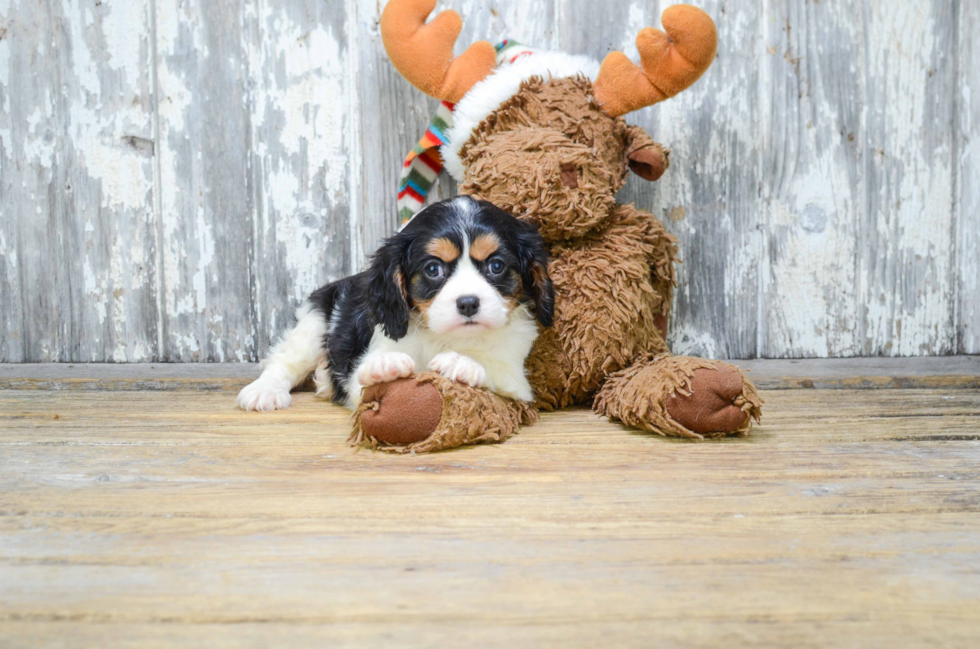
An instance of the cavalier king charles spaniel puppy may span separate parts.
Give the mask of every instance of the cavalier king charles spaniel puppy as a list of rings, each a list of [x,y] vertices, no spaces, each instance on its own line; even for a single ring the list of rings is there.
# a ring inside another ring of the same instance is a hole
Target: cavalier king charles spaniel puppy
[[[247,411],[270,411],[290,406],[290,391],[313,374],[317,394],[353,409],[360,403],[362,388],[429,370],[455,381],[486,389],[507,397],[531,402],[534,396],[523,366],[540,328],[553,324],[554,290],[547,270],[548,258],[544,243],[535,226],[519,220],[491,204],[465,196],[431,205],[415,216],[400,232],[383,243],[367,271],[319,288],[297,312],[297,325],[283,337],[264,362],[261,376],[241,391],[236,402]]]

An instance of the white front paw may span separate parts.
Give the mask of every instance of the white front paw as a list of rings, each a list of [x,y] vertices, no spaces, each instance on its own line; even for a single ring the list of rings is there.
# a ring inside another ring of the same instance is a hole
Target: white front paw
[[[486,370],[476,361],[466,356],[453,352],[443,352],[435,356],[429,364],[431,370],[440,374],[447,379],[475,387],[481,387],[485,385],[487,380]]]
[[[279,409],[286,409],[291,405],[291,399],[288,383],[261,377],[241,390],[237,398],[237,405],[247,411],[270,412]]]
[[[400,378],[408,377],[415,373],[416,369],[414,360],[407,354],[399,352],[384,352],[369,357],[363,362],[358,371],[358,380],[361,386],[368,386],[391,381]]]

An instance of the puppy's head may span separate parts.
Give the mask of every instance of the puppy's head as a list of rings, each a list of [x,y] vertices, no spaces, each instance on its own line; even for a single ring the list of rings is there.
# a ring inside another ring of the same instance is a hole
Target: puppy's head
[[[465,196],[429,206],[421,212],[399,233],[386,241],[375,256],[369,272],[374,311],[387,336],[396,340],[406,335],[411,311],[418,311],[422,325],[437,333],[467,336],[507,326],[513,311],[526,305],[533,309],[539,322],[546,327],[552,324],[554,304],[553,288],[547,269],[547,255],[542,238],[533,225],[520,221],[491,204]]]

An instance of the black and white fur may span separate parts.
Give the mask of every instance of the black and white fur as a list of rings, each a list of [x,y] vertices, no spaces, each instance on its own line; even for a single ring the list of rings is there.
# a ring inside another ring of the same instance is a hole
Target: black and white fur
[[[287,408],[291,402],[290,391],[313,374],[318,394],[353,409],[361,402],[361,388],[430,370],[452,380],[487,389],[508,397],[529,401],[534,397],[523,367],[541,325],[550,327],[553,317],[554,291],[547,273],[547,252],[535,227],[517,219],[489,203],[465,196],[431,205],[415,216],[401,232],[384,242],[367,271],[319,288],[297,312],[297,325],[283,337],[264,362],[262,375],[238,394],[238,405],[248,411],[268,411]],[[450,259],[454,246],[458,257]]]

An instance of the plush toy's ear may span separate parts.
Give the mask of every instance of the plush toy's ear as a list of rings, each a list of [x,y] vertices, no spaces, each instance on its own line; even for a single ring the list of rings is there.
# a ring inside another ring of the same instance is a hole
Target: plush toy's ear
[[[403,235],[397,235],[385,241],[373,258],[371,266],[368,272],[371,307],[377,322],[381,324],[386,335],[394,341],[406,336],[409,322],[409,308],[403,262],[407,245]]]
[[[630,125],[627,129],[627,136],[628,140],[625,151],[630,170],[642,178],[649,181],[655,181],[659,179],[669,166],[669,157],[670,151],[653,141],[650,137],[642,128]]]
[[[534,298],[536,314],[538,320],[542,326],[549,327],[553,325],[554,311],[554,290],[552,281],[548,272],[548,255],[542,238],[535,225],[521,221],[522,231],[519,235],[519,245],[522,283],[526,292]]]

